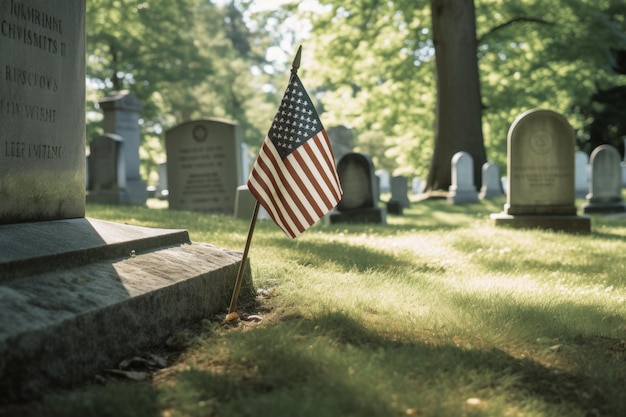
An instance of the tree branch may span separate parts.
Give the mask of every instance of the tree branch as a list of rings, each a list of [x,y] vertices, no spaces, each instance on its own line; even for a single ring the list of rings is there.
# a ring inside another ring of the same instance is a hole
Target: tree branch
[[[494,27],[477,39],[477,44],[481,44],[487,36],[494,34],[496,32],[516,23],[535,23],[549,25],[553,25],[553,22],[546,21],[540,18],[526,17],[518,17],[510,20]]]

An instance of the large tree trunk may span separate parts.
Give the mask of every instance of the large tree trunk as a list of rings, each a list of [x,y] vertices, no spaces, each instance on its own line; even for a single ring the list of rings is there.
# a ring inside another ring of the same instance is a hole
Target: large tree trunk
[[[437,93],[436,122],[434,144],[434,151],[427,180],[426,191],[447,190],[451,182],[451,159],[456,152],[465,151],[473,157],[474,165],[474,181],[478,188],[481,184],[481,169],[486,160],[481,121],[481,103],[477,57],[474,0],[431,0],[433,35],[436,57]]]

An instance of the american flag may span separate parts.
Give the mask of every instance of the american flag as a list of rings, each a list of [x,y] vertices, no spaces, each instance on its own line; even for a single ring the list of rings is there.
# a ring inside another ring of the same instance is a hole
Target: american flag
[[[303,232],[331,210],[340,200],[343,192],[339,181],[330,142],[312,103],[297,74],[293,73],[278,110],[252,169],[247,184],[250,191],[274,221],[289,237],[294,238]]]

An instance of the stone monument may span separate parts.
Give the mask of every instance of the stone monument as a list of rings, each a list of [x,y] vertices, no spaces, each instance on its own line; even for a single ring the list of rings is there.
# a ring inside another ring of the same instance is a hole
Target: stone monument
[[[596,147],[591,154],[590,161],[591,168],[589,193],[586,197],[586,202],[583,206],[584,213],[603,213],[622,212],[626,211],[626,207],[623,200],[621,182],[622,184],[620,161],[620,155],[617,149],[611,145],[606,144]]]
[[[575,191],[576,197],[584,197],[588,194],[589,188],[589,156],[585,152],[581,151],[575,151]]]
[[[191,243],[186,229],[167,230],[117,224],[85,217],[85,0],[66,0],[61,3],[47,0],[0,0],[0,92],[0,296],[0,403],[37,398],[47,390],[75,386],[105,368],[111,368],[134,352],[164,341],[176,329],[226,308],[241,260],[241,254],[203,244]],[[244,288],[250,289],[251,281],[248,267]]]
[[[499,166],[491,161],[484,163],[482,167],[482,184],[479,196],[480,199],[490,199],[504,195]]]
[[[447,196],[447,201],[452,204],[457,204],[474,203],[479,201],[478,197],[478,193],[474,184],[474,177],[473,158],[468,152],[458,152],[452,157],[451,170],[451,175],[452,183],[449,188]]]
[[[125,184],[125,188],[128,199],[126,203],[134,205],[145,205],[147,197],[147,189],[146,184],[140,176],[140,165],[139,150],[141,143],[141,135],[139,121],[139,116],[143,106],[139,99],[131,93],[127,91],[121,91],[112,94],[100,100],[99,104],[104,114],[104,132],[111,133],[121,136],[124,142],[123,148],[126,177]]]
[[[124,141],[122,137],[118,135],[108,133],[94,139],[90,145],[90,153],[88,160],[87,203],[110,204],[130,204],[130,198],[126,188],[126,170],[124,148]]]
[[[387,213],[402,214],[404,209],[410,207],[410,201],[408,197],[408,179],[404,176],[391,176],[390,183],[391,197],[387,204]]]
[[[234,213],[237,187],[243,184],[241,164],[241,142],[238,124],[219,119],[207,119],[186,122],[166,131],[167,174],[168,180],[168,200],[170,209],[232,214]]]
[[[386,210],[378,206],[379,197],[376,177],[373,164],[369,156],[359,153],[352,152],[344,155],[337,165],[337,172],[344,193],[334,212],[330,216],[330,223],[373,223],[386,224]]]
[[[590,233],[590,219],[585,216],[578,216],[575,204],[574,167],[575,136],[572,128],[564,116],[550,110],[534,109],[521,114],[510,127],[507,139],[507,175],[508,179],[507,200],[502,213],[492,214],[496,226],[505,226],[521,228],[538,228],[559,231]]]

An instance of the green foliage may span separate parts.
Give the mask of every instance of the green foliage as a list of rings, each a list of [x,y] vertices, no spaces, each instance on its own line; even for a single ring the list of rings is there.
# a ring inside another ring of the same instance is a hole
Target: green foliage
[[[146,178],[164,158],[163,132],[177,124],[191,119],[218,117],[233,120],[240,124],[244,142],[256,146],[261,143],[277,106],[277,96],[264,92],[265,85],[273,82],[274,75],[264,70],[266,49],[272,42],[264,27],[248,28],[250,23],[244,16],[249,2],[231,2],[226,6],[216,6],[211,1],[191,0],[178,1],[162,0],[148,2],[137,0],[88,0],[87,8],[88,141],[102,132],[101,117],[96,103],[110,91],[128,89],[145,104],[141,114],[143,147],[141,155]]]
[[[558,111],[565,115],[576,130],[581,147],[587,139],[590,112],[584,110],[597,88],[605,88],[626,83],[626,77],[615,74],[611,67],[614,62],[613,51],[626,48],[626,26],[623,2],[615,0],[561,0],[553,2],[529,1],[475,0],[480,79],[483,105],[483,133],[488,159],[498,162],[503,169],[506,163],[506,137],[510,125],[519,114],[531,108],[540,107]],[[393,165],[421,176],[426,172],[432,153],[435,104],[435,83],[429,2],[357,0],[337,2],[332,0],[321,0],[326,12],[311,15],[317,65],[312,72],[323,88],[324,120],[353,127],[359,134],[356,143],[364,132],[375,132],[385,150],[374,157],[374,162],[397,158]]]

